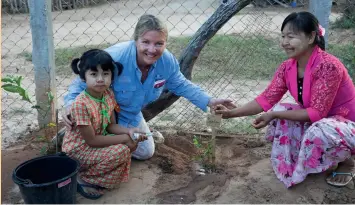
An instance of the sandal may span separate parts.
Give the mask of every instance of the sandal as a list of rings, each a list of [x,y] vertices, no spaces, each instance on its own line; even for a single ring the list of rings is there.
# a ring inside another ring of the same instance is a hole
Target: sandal
[[[348,185],[351,181],[353,181],[354,187],[355,190],[355,174],[353,173],[348,173],[336,172],[332,172],[332,174],[331,174],[333,178],[337,175],[349,175],[350,177],[350,178],[347,182],[343,183],[332,182],[327,180],[326,181],[328,184],[336,187],[344,187]]]
[[[84,191],[83,187],[86,187],[98,189],[102,189],[102,187],[96,185],[88,184],[79,184],[78,182],[77,187],[77,192],[83,196],[84,197],[89,199],[94,200],[98,199],[104,195],[102,194],[100,194],[88,193]]]

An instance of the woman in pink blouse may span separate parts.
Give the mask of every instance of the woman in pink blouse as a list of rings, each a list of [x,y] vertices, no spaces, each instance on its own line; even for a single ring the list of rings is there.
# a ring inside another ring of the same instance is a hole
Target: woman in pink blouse
[[[327,183],[336,186],[344,186],[354,179],[355,168],[352,158],[355,153],[355,87],[344,65],[335,57],[325,51],[324,36],[325,31],[319,24],[315,16],[308,12],[291,13],[284,21],[281,28],[282,34],[281,44],[289,58],[280,65],[270,85],[254,100],[238,108],[229,108],[222,106],[216,106],[216,114],[222,114],[223,119],[254,115],[264,112],[254,120],[253,126],[258,129],[268,126],[266,133],[266,139],[272,142],[271,160],[273,168],[278,178],[288,187],[302,182],[309,173],[319,173],[328,170],[335,171],[326,178]],[[279,102],[288,90],[298,104],[284,104]]]

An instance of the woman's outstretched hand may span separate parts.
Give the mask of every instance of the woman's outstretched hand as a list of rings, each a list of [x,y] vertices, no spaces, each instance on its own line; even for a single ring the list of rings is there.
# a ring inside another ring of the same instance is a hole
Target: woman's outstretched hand
[[[256,129],[260,129],[265,127],[275,118],[272,112],[267,112],[269,113],[265,113],[259,116],[253,121],[252,126]]]
[[[233,106],[228,106],[228,107],[223,105],[219,105],[215,106],[214,112],[218,115],[222,115],[223,120],[224,119],[227,119],[232,117],[232,109],[234,109],[236,107],[233,103]]]
[[[229,109],[233,109],[237,107],[235,104],[233,104],[232,100],[228,99],[219,99],[213,98],[209,101],[208,105],[211,109],[211,110],[215,111],[217,109],[217,105],[222,105],[227,108]]]

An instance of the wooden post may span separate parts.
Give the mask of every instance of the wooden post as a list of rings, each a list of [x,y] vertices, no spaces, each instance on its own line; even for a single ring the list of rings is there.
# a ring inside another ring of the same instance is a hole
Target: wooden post
[[[332,0],[310,0],[309,3],[309,11],[316,16],[319,22],[325,29],[325,33],[324,37],[325,41],[325,45],[326,49],[328,46],[329,26],[329,19],[331,12],[332,4]]]
[[[56,114],[55,116],[56,104],[56,89],[54,53],[52,21],[51,8],[51,0],[28,0],[28,2],[30,13],[30,24],[32,36],[32,60],[34,67],[35,75],[35,83],[36,87],[35,91],[37,104],[40,108],[38,111],[38,123],[40,127],[44,127],[51,122],[55,122]]]
[[[215,159],[216,139],[216,129],[220,127],[221,123],[221,115],[216,115],[214,111],[212,111],[207,117],[207,123],[206,121],[207,126],[209,126],[212,130],[212,135],[211,140],[210,142],[212,146],[211,147],[211,155],[209,159],[212,164],[215,164]]]
[[[216,156],[215,158],[216,142],[216,128],[210,128],[212,129],[212,133],[211,142],[212,143],[211,150],[211,160],[212,164],[215,164],[215,160]]]

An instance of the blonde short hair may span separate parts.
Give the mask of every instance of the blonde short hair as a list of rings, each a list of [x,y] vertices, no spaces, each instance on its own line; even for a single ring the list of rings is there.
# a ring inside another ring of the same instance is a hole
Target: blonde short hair
[[[166,25],[158,18],[153,15],[147,14],[145,14],[141,16],[138,21],[135,28],[133,37],[136,42],[140,36],[145,35],[143,34],[149,31],[155,31],[162,32],[166,37],[167,40],[168,36],[168,31]]]

